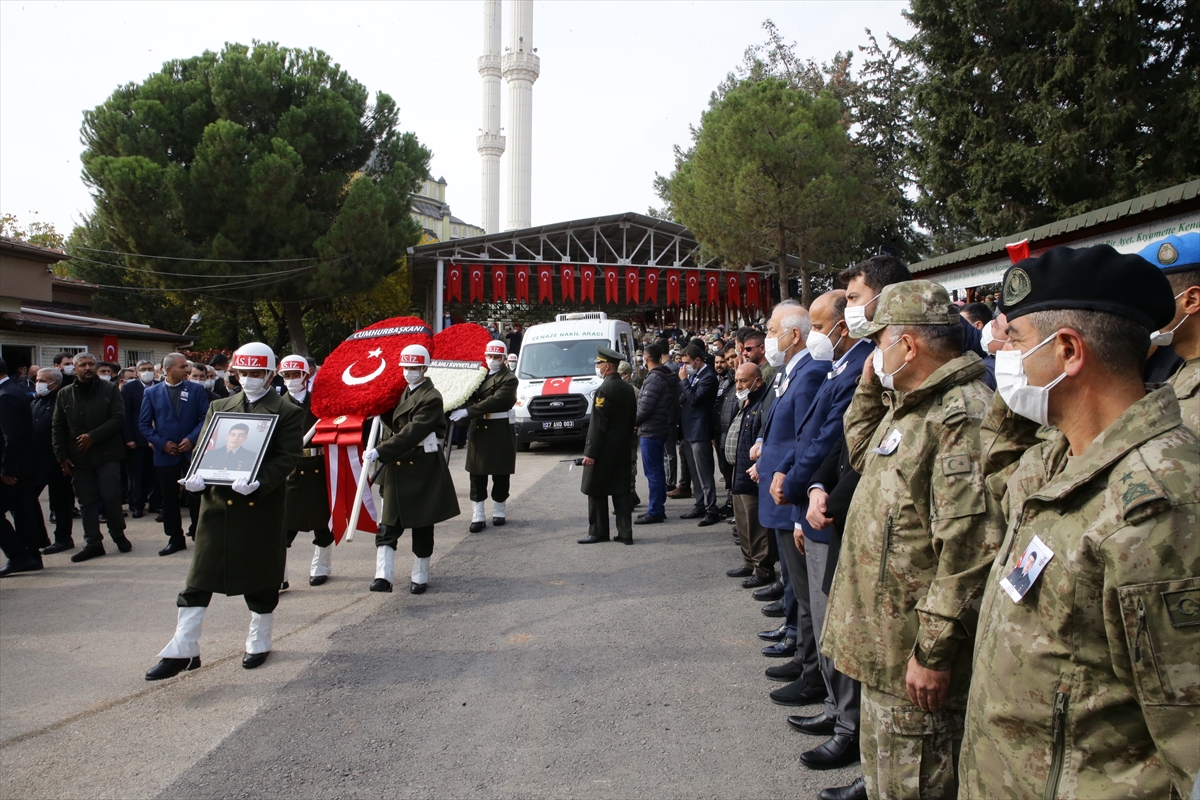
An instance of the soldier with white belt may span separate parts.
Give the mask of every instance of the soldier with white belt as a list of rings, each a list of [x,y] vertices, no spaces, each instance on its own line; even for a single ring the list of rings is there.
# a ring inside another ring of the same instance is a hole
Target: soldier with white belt
[[[471,533],[481,532],[486,526],[485,506],[489,475],[492,480],[493,524],[500,527],[506,523],[506,502],[509,495],[510,477],[515,471],[516,442],[510,423],[510,413],[516,402],[518,379],[505,362],[506,346],[503,341],[493,340],[486,345],[485,353],[489,374],[463,407],[452,412],[449,417],[453,423],[470,417],[466,468],[470,476],[470,499],[472,503],[472,519],[469,529]]]

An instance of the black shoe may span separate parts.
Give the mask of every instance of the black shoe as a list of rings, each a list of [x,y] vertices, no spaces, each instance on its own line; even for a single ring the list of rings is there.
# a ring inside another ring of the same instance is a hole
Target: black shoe
[[[141,509],[134,509],[132,512],[132,518],[137,519],[144,517],[144,511]]]
[[[71,557],[71,561],[77,563],[82,562],[97,557],[105,555],[105,551],[103,545],[94,545],[90,544],[85,546],[82,550]]]
[[[779,600],[783,597],[784,589],[782,582],[778,581],[760,589],[754,591],[752,595],[755,600],[767,602]]]
[[[469,530],[470,533],[477,533],[483,531],[487,524],[483,521],[477,521],[470,523]]]
[[[42,555],[50,555],[74,549],[75,547],[73,540],[65,543],[61,542],[56,542],[41,550]]]
[[[754,589],[772,584],[772,579],[757,575],[753,575],[741,583],[742,588],[750,589]]]
[[[267,659],[270,651],[259,653],[245,653],[242,660],[242,665],[244,669],[254,669],[262,665]]]
[[[835,720],[823,709],[821,712],[815,715],[799,716],[788,716],[787,721],[788,725],[797,731],[811,735],[830,736],[834,734]]]
[[[860,776],[852,784],[842,787],[833,787],[822,790],[819,794],[819,800],[868,800],[868,795],[865,786],[865,781],[864,777]]]
[[[775,618],[784,617],[786,613],[781,599],[776,601],[762,607],[761,612],[764,616]]]
[[[786,637],[773,645],[767,646],[761,650],[762,655],[772,658],[790,658],[795,655],[797,647],[796,640],[790,637]]]
[[[57,523],[57,516],[55,511],[51,511],[49,515],[49,521],[52,525]]]
[[[323,575],[319,575],[317,576],[310,576],[309,581],[309,586],[318,586],[322,585],[327,582],[329,576]]]
[[[580,544],[588,544],[606,542],[610,540],[609,537],[604,537],[590,535],[576,541]]]
[[[187,549],[186,544],[182,538],[172,538],[165,547],[158,552],[158,556],[167,556]]]
[[[614,537],[613,541],[619,542],[625,545],[633,545],[634,541],[631,536],[630,538]]]
[[[81,519],[82,515],[81,510],[76,507],[73,507],[71,512],[74,519]]]
[[[125,536],[121,536],[119,539],[114,537],[114,541],[120,553],[127,553],[132,551],[133,547],[132,543]]]
[[[0,577],[7,577],[20,572],[36,571],[43,569],[43,564],[40,556],[30,556],[25,558],[9,560],[3,569],[0,569]]]
[[[803,665],[793,660],[787,662],[776,666],[770,667],[765,670],[766,677],[774,681],[789,683],[790,684],[798,679],[803,675],[804,671]]]
[[[778,642],[785,638],[787,626],[784,624],[775,629],[759,632],[758,637],[765,641],[774,642]]]
[[[639,525],[661,523],[665,521],[665,516],[651,516],[648,514],[642,514],[635,519],[633,524],[637,524]]]
[[[720,521],[720,517],[715,513],[706,513],[698,524],[698,527],[707,527],[716,524]]]
[[[642,505],[642,502],[639,496],[635,492],[633,495],[633,507],[636,507]]]
[[[498,527],[506,525],[506,517],[498,517],[494,516],[492,521],[493,525]]]
[[[157,523],[162,523],[164,519],[163,515],[160,513],[155,516],[154,521]]]
[[[410,583],[410,593],[415,594],[421,594],[425,593],[429,585],[425,583],[417,584],[419,583]]]
[[[107,515],[101,512],[98,516],[98,521],[103,524],[108,522],[107,521]]]
[[[727,503],[718,509],[718,515],[724,519],[731,519],[734,515],[734,511],[731,504]]]
[[[826,691],[823,684],[819,686],[812,686],[799,677],[786,686],[771,692],[770,697],[776,704],[788,706],[806,706],[824,702]],[[823,733],[833,733],[832,729]]]
[[[279,591],[282,592],[287,590],[290,588],[290,584],[287,580],[281,583]]]
[[[698,509],[694,508],[693,510],[681,514],[679,518],[688,520],[693,519],[699,519],[704,517],[705,513],[703,509]]]
[[[145,674],[145,680],[150,681],[161,680],[173,677],[183,671],[195,670],[201,666],[200,656],[188,658],[164,658]]]
[[[803,764],[811,769],[824,770],[840,768],[857,762],[860,758],[859,744],[856,736],[845,734],[834,734],[828,741],[813,749],[801,754],[800,759]]]
[[[738,568],[733,568],[726,571],[727,577],[734,578],[746,578],[755,574],[752,568],[743,566]]]
[[[377,578],[370,584],[369,591],[374,592],[385,592],[389,593],[393,591],[392,584],[384,579],[380,578]]]

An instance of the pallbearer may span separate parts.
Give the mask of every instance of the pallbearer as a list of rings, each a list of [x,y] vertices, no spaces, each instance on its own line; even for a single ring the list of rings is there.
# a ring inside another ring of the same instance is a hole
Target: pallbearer
[[[309,444],[304,447],[299,463],[287,480],[287,507],[286,516],[287,542],[289,549],[299,531],[312,531],[315,549],[311,564],[309,582],[313,587],[325,584],[331,572],[331,562],[334,540],[330,527],[330,511],[323,448]],[[309,391],[310,369],[306,358],[291,354],[280,361],[280,375],[286,386],[289,400],[300,406],[304,413],[302,436],[316,424],[318,418],[311,412],[311,395]],[[288,588],[286,563],[282,589]]]
[[[510,411],[516,403],[518,380],[506,363],[506,344],[494,339],[485,346],[485,356],[489,374],[463,407],[452,412],[450,418],[454,423],[469,417],[470,423],[466,461],[466,469],[470,476],[470,499],[472,503],[472,519],[469,529],[471,533],[481,532],[486,526],[485,506],[489,475],[492,480],[493,524],[500,527],[506,523],[506,501],[509,495],[510,477],[515,471],[516,443],[509,419]]]

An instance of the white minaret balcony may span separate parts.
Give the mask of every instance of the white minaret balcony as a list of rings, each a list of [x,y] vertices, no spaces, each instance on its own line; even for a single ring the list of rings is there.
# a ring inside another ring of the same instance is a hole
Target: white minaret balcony
[[[540,74],[540,59],[536,54],[525,52],[507,52],[502,59],[502,73],[505,80],[510,83],[518,81],[525,81],[531,84],[536,81]]]

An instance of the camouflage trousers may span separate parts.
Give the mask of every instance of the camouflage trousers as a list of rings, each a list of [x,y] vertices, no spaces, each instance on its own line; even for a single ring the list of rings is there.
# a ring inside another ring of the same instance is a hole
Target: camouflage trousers
[[[861,759],[868,795],[873,800],[892,800],[900,798],[953,799],[957,794],[957,764],[963,734],[964,712],[945,710],[928,714],[915,706],[909,698],[899,698],[864,684],[862,688],[860,740]]]

